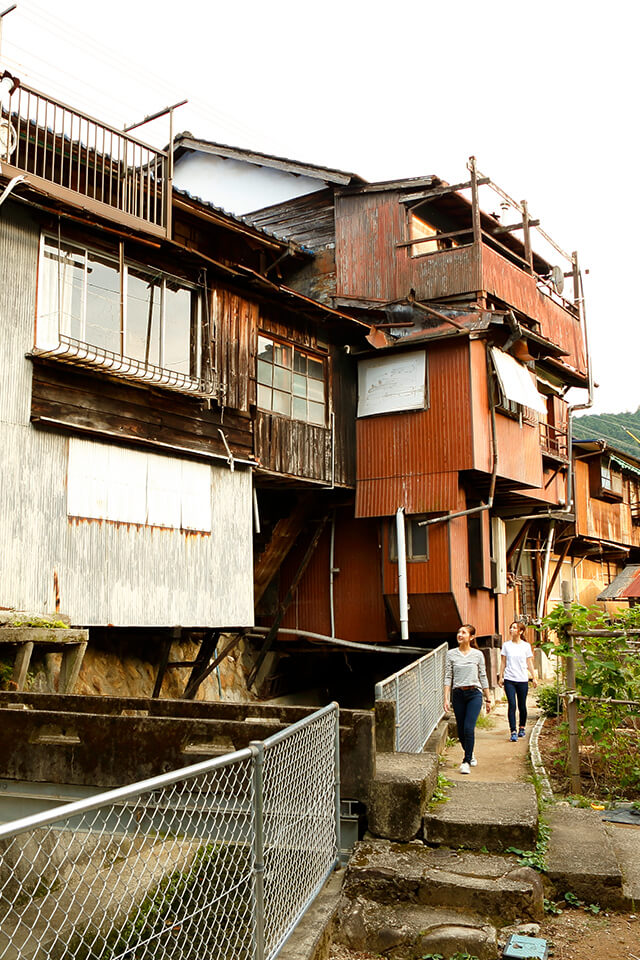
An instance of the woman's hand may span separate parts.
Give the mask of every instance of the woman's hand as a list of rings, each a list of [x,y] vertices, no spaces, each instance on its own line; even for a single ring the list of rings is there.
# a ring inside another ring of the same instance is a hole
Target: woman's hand
[[[497,679],[497,684],[502,687],[503,685],[503,681],[502,677],[499,676]]]
[[[485,704],[486,712],[488,715],[490,713],[491,707],[492,705],[490,700],[485,700]]]
[[[536,688],[538,684],[537,678],[533,677],[531,678],[531,682],[534,688]]]
[[[446,713],[450,712],[450,704],[448,700],[446,698],[444,701],[444,710]]]

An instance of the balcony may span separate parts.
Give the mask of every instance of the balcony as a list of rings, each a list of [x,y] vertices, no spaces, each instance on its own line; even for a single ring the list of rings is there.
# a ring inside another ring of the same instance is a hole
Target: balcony
[[[543,453],[568,463],[568,439],[567,430],[564,428],[557,427],[550,423],[541,420],[539,423],[540,435],[540,446]]]
[[[26,186],[30,186],[54,200],[68,203],[121,225],[161,237],[167,237],[170,226],[170,203],[171,197],[170,160],[168,152],[156,149],[61,102],[26,86],[5,71],[0,77],[0,171],[5,178],[22,177]]]

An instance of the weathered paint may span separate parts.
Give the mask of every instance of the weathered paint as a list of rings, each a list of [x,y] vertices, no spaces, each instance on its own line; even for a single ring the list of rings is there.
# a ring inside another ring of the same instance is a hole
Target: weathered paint
[[[0,220],[0,261],[3,266],[3,282],[0,286],[0,396],[1,402],[0,441],[3,453],[0,495],[0,605],[53,614],[60,608],[76,624],[227,626],[253,623],[252,570],[252,500],[250,472],[238,468],[232,473],[226,465],[211,467],[212,532],[208,537],[190,536],[178,530],[164,530],[140,525],[99,522],[70,523],[67,512],[68,437],[34,428],[30,421],[31,362],[24,358],[33,345],[39,226],[9,203],[4,206]]]
[[[576,535],[580,537],[586,537],[640,548],[640,526],[633,524],[629,502],[604,500],[591,496],[589,476],[589,460],[576,460],[575,465]]]

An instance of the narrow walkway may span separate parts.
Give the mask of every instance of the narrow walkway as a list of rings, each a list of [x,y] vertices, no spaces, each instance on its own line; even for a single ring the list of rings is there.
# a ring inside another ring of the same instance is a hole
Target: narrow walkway
[[[475,754],[479,765],[472,767],[470,775],[460,774],[459,768],[462,757],[462,751],[458,740],[446,748],[446,761],[441,771],[448,779],[481,782],[516,782],[525,780],[530,774],[528,759],[528,746],[532,729],[539,716],[539,710],[535,701],[535,690],[529,694],[527,704],[528,718],[525,737],[520,739],[516,743],[510,742],[506,700],[496,703],[489,716],[490,726],[476,727],[476,741]],[[482,716],[486,718],[484,710]]]

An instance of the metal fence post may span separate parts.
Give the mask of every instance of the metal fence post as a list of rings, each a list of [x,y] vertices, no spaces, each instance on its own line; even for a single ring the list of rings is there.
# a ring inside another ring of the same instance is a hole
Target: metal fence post
[[[264,898],[264,821],[263,796],[264,744],[260,741],[251,741],[250,748],[254,751],[253,770],[255,828],[254,845],[254,864],[253,868],[256,912],[255,937],[255,960],[264,960],[265,952],[265,921]]]
[[[396,675],[395,682],[395,693],[396,715],[396,735],[395,748],[398,753],[400,747],[400,705],[399,682],[399,677]]]
[[[336,703],[335,714],[335,729],[334,733],[335,751],[335,797],[336,819],[336,842],[337,846],[336,857],[336,866],[340,866],[341,860],[341,790],[340,767],[340,737],[339,714],[339,708]]]

